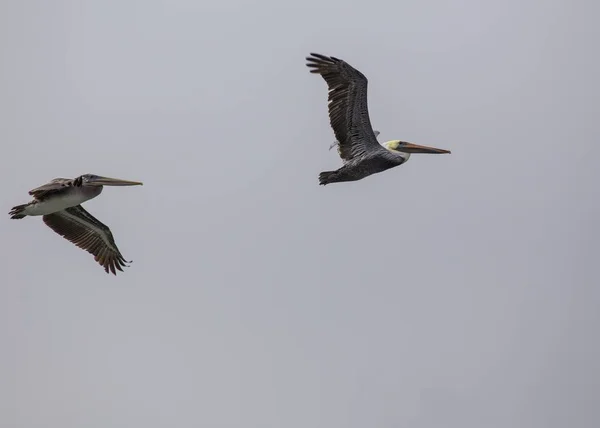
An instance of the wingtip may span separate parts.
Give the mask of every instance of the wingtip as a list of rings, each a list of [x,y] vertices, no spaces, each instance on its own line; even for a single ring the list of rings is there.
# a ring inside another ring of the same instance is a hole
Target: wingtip
[[[121,272],[125,272],[123,268],[129,268],[131,264],[134,261],[128,261],[122,258],[121,259],[115,260],[102,266],[107,274],[111,274],[111,273],[116,276],[117,274],[117,270]]]
[[[329,56],[317,53],[311,52],[309,57],[308,55],[306,58],[307,61],[311,61],[317,63],[324,62],[333,63],[340,60],[332,56]]]

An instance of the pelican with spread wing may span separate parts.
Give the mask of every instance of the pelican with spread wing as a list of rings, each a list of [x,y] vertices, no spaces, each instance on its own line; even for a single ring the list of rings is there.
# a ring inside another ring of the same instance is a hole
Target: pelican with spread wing
[[[34,197],[31,202],[13,207],[9,214],[12,219],[21,219],[27,216],[41,216],[45,224],[55,232],[79,247],[94,255],[97,262],[102,266],[107,273],[111,272],[116,275],[116,269],[123,271],[122,267],[126,267],[129,262],[124,259],[117,246],[109,228],[86,211],[80,204],[86,201],[95,198],[102,192],[104,186],[125,186],[142,185],[143,183],[99,176],[92,174],[86,174],[73,179],[57,178],[44,185],[28,192]]]
[[[343,60],[314,53],[306,59],[311,73],[321,74],[328,87],[328,107],[330,123],[337,140],[330,148],[337,144],[338,152],[344,163],[342,167],[335,171],[325,171],[320,173],[318,182],[322,185],[338,182],[356,181],[400,165],[407,161],[412,153],[423,153],[436,154],[449,153],[451,151],[413,144],[399,140],[391,140],[379,145],[376,137],[378,133],[372,129],[367,106],[367,77]]]

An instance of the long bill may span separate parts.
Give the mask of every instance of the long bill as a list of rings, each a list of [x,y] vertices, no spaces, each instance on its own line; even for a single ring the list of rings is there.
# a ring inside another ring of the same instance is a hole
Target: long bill
[[[143,183],[141,182],[125,180],[114,178],[99,176],[94,178],[91,182],[91,184],[99,185],[114,186],[126,186],[143,185]]]
[[[450,154],[452,151],[442,149],[425,146],[410,143],[406,143],[398,147],[398,150],[403,152],[410,153],[416,153],[437,154]]]

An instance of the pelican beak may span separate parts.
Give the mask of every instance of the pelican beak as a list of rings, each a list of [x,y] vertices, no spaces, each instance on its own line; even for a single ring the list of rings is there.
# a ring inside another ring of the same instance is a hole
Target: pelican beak
[[[90,183],[95,185],[116,186],[126,186],[143,185],[143,182],[131,181],[125,180],[107,177],[98,176],[93,179]]]
[[[438,154],[450,154],[452,151],[447,150],[430,147],[418,145],[410,143],[404,143],[397,148],[397,150],[407,153],[415,153]]]

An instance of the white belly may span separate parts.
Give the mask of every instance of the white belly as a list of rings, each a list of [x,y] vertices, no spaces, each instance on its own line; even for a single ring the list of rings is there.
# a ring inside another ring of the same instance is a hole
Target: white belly
[[[45,215],[64,210],[66,208],[78,205],[92,198],[88,196],[78,193],[76,194],[71,194],[63,195],[60,197],[55,197],[42,201],[36,201],[25,208],[24,213],[30,216],[34,216]]]

